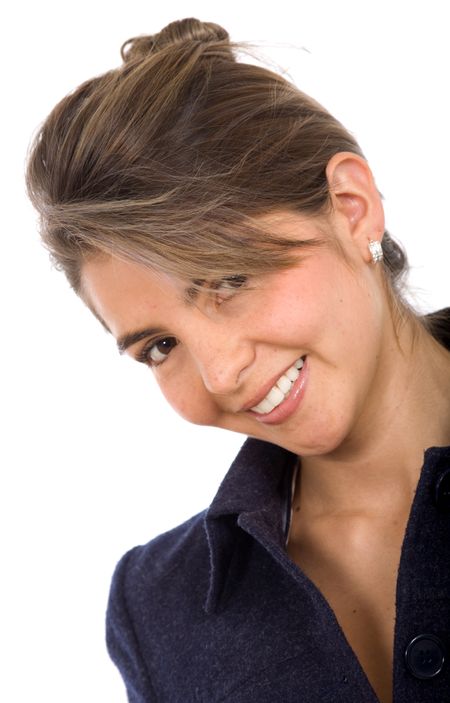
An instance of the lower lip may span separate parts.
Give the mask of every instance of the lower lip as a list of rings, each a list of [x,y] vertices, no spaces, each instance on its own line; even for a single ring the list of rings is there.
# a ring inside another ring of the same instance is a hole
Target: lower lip
[[[279,424],[283,422],[291,416],[296,411],[303,399],[305,392],[309,374],[308,357],[306,357],[303,366],[297,379],[293,384],[287,397],[275,408],[267,414],[261,414],[250,410],[247,412],[260,422],[266,424]]]

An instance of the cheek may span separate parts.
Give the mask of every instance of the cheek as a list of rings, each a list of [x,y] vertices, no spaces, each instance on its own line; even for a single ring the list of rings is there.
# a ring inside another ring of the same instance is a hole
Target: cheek
[[[280,276],[276,286],[272,286],[267,293],[260,308],[265,312],[262,319],[267,328],[277,335],[274,339],[290,341],[294,343],[299,339],[303,343],[317,342],[318,331],[324,329],[324,324],[329,318],[333,319],[335,312],[330,309],[330,302],[335,296],[335,290],[331,296],[330,286],[328,282],[330,277],[314,267],[311,261],[298,270],[288,271]]]
[[[191,423],[201,425],[218,425],[220,420],[220,413],[218,409],[198,376],[186,373],[180,374],[174,374],[165,376],[156,374],[156,379],[163,395],[172,408],[184,419]]]

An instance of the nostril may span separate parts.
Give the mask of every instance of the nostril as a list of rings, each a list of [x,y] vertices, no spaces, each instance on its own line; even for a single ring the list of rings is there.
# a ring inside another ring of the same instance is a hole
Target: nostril
[[[224,356],[209,359],[203,366],[201,371],[204,384],[209,392],[218,395],[234,394],[241,384],[243,379],[243,375],[250,364],[234,355],[231,360],[224,359]]]

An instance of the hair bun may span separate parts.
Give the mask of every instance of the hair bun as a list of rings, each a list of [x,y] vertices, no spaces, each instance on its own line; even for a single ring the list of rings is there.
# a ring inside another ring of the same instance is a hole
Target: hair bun
[[[186,18],[186,19],[175,21],[170,23],[159,32],[153,35],[145,35],[129,39],[121,46],[121,54],[123,61],[127,63],[136,60],[144,59],[151,53],[155,52],[168,46],[182,43],[201,42],[205,43],[218,42],[229,42],[229,33],[219,25],[211,22],[202,22],[194,18]]]

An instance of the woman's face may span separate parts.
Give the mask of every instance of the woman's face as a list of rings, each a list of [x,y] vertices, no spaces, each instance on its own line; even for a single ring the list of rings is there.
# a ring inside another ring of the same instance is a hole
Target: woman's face
[[[195,298],[182,281],[154,273],[136,264],[110,258],[86,263],[83,270],[84,287],[89,303],[104,321],[116,339],[123,345],[127,336],[127,353],[150,366],[165,397],[175,410],[190,422],[221,427],[269,441],[299,454],[310,455],[328,453],[350,438],[363,425],[368,428],[376,415],[377,397],[382,388],[385,304],[378,270],[350,237],[343,237],[342,242],[352,263],[351,269],[330,245],[302,253],[298,264],[291,268],[244,281],[237,270],[235,279],[215,284],[214,294],[200,292]],[[305,239],[322,236],[317,224],[292,213],[281,213],[273,222],[273,231],[280,235]]]

